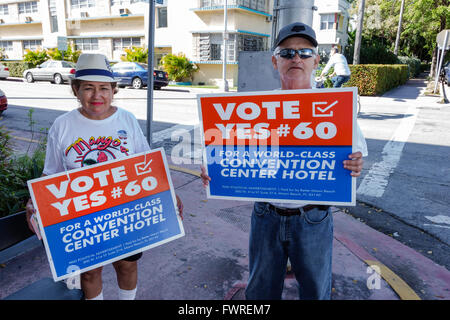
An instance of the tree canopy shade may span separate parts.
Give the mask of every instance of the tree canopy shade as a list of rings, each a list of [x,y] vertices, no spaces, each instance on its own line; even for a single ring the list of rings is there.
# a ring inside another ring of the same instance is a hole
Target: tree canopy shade
[[[405,3],[399,50],[399,55],[415,56],[422,60],[430,61],[432,59],[434,50],[436,46],[436,37],[439,32],[450,27],[450,0],[406,0]],[[373,38],[383,42],[392,52],[394,48],[400,12],[401,0],[366,0],[366,6],[363,31],[364,38]],[[357,8],[359,1],[353,1],[353,9]]]

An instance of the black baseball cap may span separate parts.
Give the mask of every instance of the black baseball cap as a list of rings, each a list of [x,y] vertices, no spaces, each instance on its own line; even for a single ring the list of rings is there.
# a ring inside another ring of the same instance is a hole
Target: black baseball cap
[[[309,26],[303,23],[297,22],[288,25],[280,29],[273,48],[274,49],[282,42],[286,39],[293,36],[300,37],[304,38],[308,40],[316,47],[319,45],[316,39],[316,35],[314,30]]]

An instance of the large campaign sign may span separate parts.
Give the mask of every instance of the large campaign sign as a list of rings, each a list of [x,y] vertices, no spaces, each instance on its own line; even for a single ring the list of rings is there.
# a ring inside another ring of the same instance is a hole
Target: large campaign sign
[[[130,156],[125,158],[102,163],[28,181],[28,185],[37,215],[38,221],[54,280],[58,281],[67,278],[76,271],[82,272],[96,268],[184,236],[184,229],[177,210],[176,201],[165,155],[161,148]]]
[[[355,205],[356,183],[349,170],[343,168],[343,163],[353,151],[353,144],[356,140],[356,110],[357,88],[340,88],[336,89],[282,90],[258,92],[207,94],[197,95],[202,128],[203,156],[207,174],[212,178],[206,194],[211,198],[297,203],[351,205]]]

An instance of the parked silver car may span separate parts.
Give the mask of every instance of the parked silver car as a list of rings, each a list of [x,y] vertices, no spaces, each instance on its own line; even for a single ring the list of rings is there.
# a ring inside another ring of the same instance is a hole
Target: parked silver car
[[[71,62],[65,61],[52,60],[48,60],[37,67],[23,71],[23,79],[30,83],[36,81],[50,81],[56,84],[61,84],[69,80],[69,76],[75,74],[75,64]]]
[[[9,69],[9,68],[4,65],[0,63],[0,79],[5,79],[10,76]]]

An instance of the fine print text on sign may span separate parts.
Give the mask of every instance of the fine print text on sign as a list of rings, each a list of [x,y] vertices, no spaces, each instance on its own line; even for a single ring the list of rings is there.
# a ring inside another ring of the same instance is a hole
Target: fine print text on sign
[[[38,221],[54,280],[58,281],[67,278],[75,271],[82,272],[96,268],[184,236],[184,229],[180,218],[177,213],[176,200],[164,152],[161,148],[134,155],[123,159],[106,162],[28,181],[28,186],[37,214]]]
[[[356,130],[356,88],[293,90],[198,95],[199,112],[201,119],[204,148],[204,160],[208,174],[212,179],[207,191],[210,198],[297,203],[355,205],[356,181],[350,176],[350,171],[343,168],[343,162],[352,153]]]

